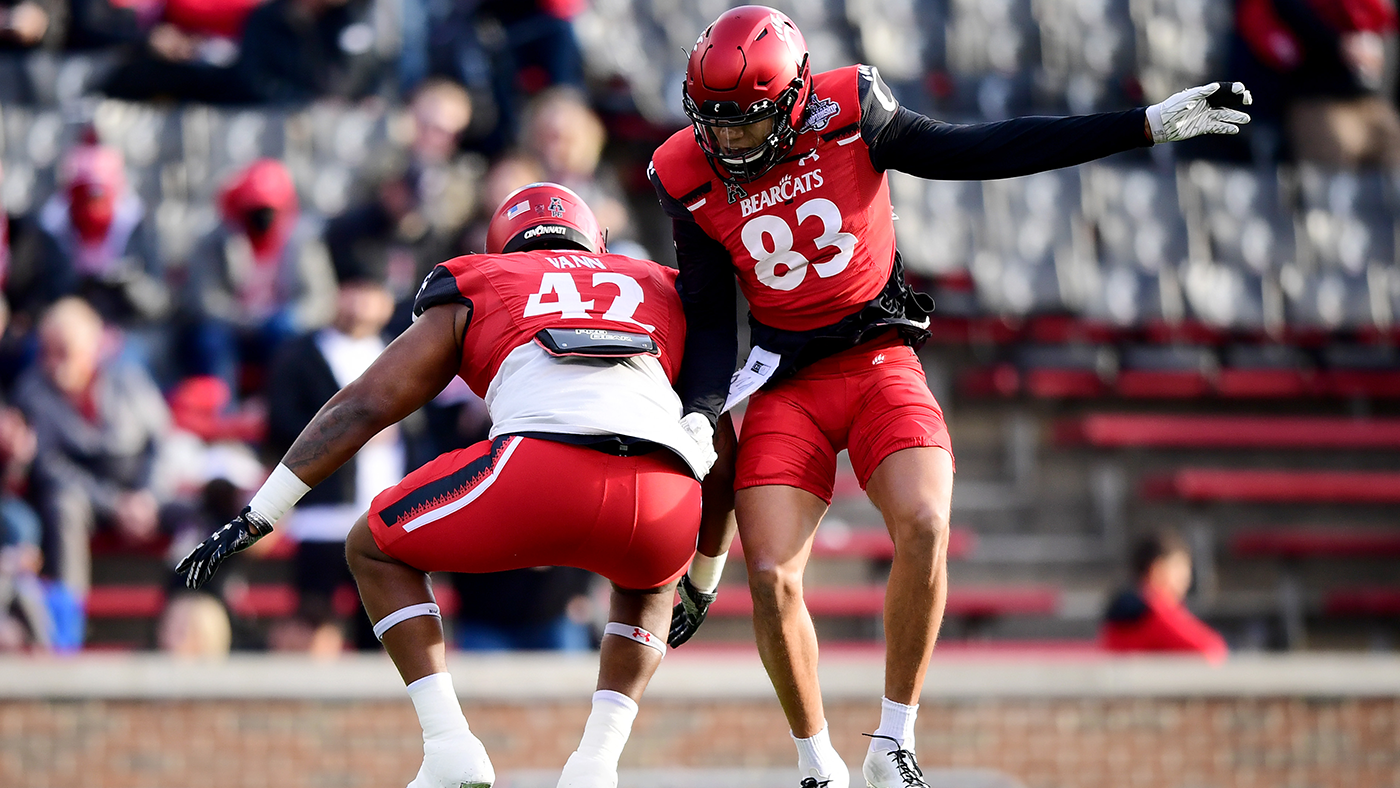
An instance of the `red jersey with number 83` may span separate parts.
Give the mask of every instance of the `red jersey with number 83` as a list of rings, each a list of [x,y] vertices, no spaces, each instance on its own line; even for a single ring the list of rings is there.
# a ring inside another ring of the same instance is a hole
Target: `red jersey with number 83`
[[[813,94],[791,157],[754,182],[741,185],[745,195],[731,201],[722,181],[715,175],[689,128],[677,132],[653,154],[653,168],[668,194],[675,196],[708,235],[723,244],[731,255],[739,282],[754,317],[767,326],[788,331],[806,331],[830,325],[855,312],[880,293],[891,276],[895,242],[887,177],[872,166],[869,150],[860,130],[861,109],[859,91],[860,66],[852,66],[814,75]]]

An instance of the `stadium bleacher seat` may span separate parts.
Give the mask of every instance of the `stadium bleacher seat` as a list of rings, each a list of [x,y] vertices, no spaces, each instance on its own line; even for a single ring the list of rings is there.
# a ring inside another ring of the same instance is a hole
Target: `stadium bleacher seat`
[[[1202,84],[1213,77],[1223,65],[1228,32],[1234,22],[1230,3],[1172,0],[1139,0],[1130,4],[1132,18],[1136,29],[1139,75],[1146,98],[1151,101],[1160,101],[1186,86]]]
[[[1038,82],[1043,103],[1049,107],[1062,108],[1070,114],[1083,114],[1130,106],[1124,90],[1129,86],[1136,63],[1135,38],[1127,0],[1043,0],[1033,4],[1041,46],[1041,65]]]
[[[1122,367],[1116,379],[1116,392],[1121,396],[1131,398],[1168,398],[1191,399],[1207,395],[1217,363],[1213,355],[1208,349],[1188,346],[1138,346],[1126,348],[1120,356]]]
[[[1336,589],[1327,593],[1324,597],[1322,606],[1324,614],[1329,616],[1374,617],[1392,618],[1400,615],[1400,589],[1380,587]]]
[[[1103,413],[1062,421],[1056,427],[1056,437],[1063,444],[1085,443],[1098,448],[1129,448],[1255,449],[1274,448],[1391,449],[1400,451],[1400,419],[1356,419],[1325,417],[1284,417]]]
[[[1184,468],[1164,476],[1146,478],[1143,485],[1144,496],[1151,498],[1174,498],[1194,502],[1220,502],[1294,504],[1320,504],[1324,503],[1381,505],[1400,503],[1400,473],[1367,471],[1244,470],[1221,468]]]
[[[1268,557],[1290,559],[1317,558],[1386,559],[1400,558],[1400,533],[1373,531],[1297,528],[1251,529],[1235,533],[1230,542],[1232,554],[1242,557]]]
[[[984,118],[996,120],[1022,113],[1032,105],[1034,80],[1040,59],[1040,33],[1032,12],[1030,0],[989,3],[978,0],[951,0],[947,30],[947,64],[955,85],[950,108],[957,112],[979,114]]]
[[[982,304],[995,313],[1020,316],[1038,312],[1063,310],[1081,298],[1079,283],[1085,281],[1085,266],[1092,266],[1092,254],[1082,233],[1076,231],[1075,217],[1082,198],[1079,179],[1074,172],[1054,171],[1018,178],[983,183],[984,222],[983,247],[973,260],[972,272]]]

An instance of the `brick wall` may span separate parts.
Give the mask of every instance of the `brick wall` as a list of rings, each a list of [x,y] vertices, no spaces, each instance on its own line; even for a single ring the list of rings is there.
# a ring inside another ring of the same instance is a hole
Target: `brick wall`
[[[1400,786],[1400,697],[1323,699],[1014,699],[924,701],[918,722],[919,753],[925,765],[1000,769],[1034,788],[1389,788]],[[283,786],[398,786],[415,773],[421,752],[416,721],[406,697],[398,700],[322,701],[300,700],[0,700],[0,786],[7,788],[279,788]],[[629,766],[789,766],[795,757],[776,701],[758,698],[702,702],[667,697],[644,704],[622,764]],[[467,701],[467,717],[489,747],[498,770],[559,767],[575,745],[588,709],[585,702],[541,700],[515,704]],[[826,706],[836,744],[857,769],[864,746],[860,733],[875,727],[878,705],[841,699]]]

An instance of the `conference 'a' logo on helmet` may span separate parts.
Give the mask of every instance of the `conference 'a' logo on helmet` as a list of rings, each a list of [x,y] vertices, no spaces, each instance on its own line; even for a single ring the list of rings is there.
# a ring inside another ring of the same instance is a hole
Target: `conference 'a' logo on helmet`
[[[560,197],[555,196],[550,198],[550,202],[548,208],[549,212],[553,217],[558,218],[563,217],[565,213],[565,209]]]

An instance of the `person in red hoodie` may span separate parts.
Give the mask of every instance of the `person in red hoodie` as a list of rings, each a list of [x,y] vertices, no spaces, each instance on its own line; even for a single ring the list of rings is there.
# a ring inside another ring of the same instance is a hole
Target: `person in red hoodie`
[[[1124,590],[1110,603],[1101,632],[1101,641],[1106,650],[1118,652],[1189,652],[1198,654],[1213,662],[1223,661],[1228,653],[1222,637],[1188,610],[1183,602],[1192,579],[1191,555],[1186,545],[1175,533],[1162,532],[1148,536],[1138,543],[1132,555],[1132,566],[1136,580],[1136,587]]]
[[[186,374],[220,376],[235,393],[240,363],[266,364],[282,340],[317,329],[329,322],[335,308],[336,280],[327,249],[321,240],[322,221],[300,211],[292,175],[279,160],[260,159],[232,177],[218,197],[223,222],[197,243],[190,258],[180,304]]]

